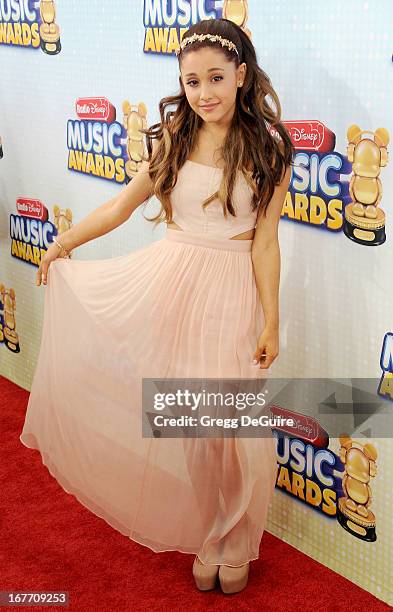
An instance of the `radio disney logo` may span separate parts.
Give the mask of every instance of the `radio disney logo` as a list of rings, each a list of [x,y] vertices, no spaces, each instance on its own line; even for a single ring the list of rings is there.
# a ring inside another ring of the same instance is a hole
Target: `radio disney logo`
[[[286,128],[296,149],[325,152],[323,153],[330,152],[334,149],[336,142],[336,135],[330,130],[319,120],[301,120],[299,121],[283,121]]]
[[[57,233],[56,227],[48,220],[48,210],[39,199],[21,197],[16,200],[16,209],[18,214],[10,214],[10,225],[11,253],[12,257],[38,267],[40,265],[41,259],[52,242],[54,237]]]
[[[341,231],[343,226],[343,212],[346,206],[351,200],[349,193],[349,181],[343,179],[351,173],[352,167],[347,158],[334,150],[336,142],[335,134],[319,120],[309,120],[307,121],[283,121],[294,146],[296,150],[293,161],[291,183],[282,209],[281,216],[286,219],[311,226],[323,230],[334,232]]]
[[[79,98],[76,102],[76,113],[79,118],[112,122],[116,119],[116,108],[105,98]]]

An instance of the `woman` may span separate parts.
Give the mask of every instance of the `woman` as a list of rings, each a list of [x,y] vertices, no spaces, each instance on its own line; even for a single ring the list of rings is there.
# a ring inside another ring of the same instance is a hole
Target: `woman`
[[[280,104],[267,76],[258,66],[254,46],[241,28],[226,19],[201,21],[187,31],[178,50],[180,94],[160,100],[160,122],[146,131],[149,156],[134,179],[115,197],[58,237],[48,249],[37,272],[37,284],[47,284],[42,342],[21,439],[26,446],[40,450],[43,462],[66,491],[122,533],[157,552],[172,550],[195,554],[193,573],[197,587],[205,591],[215,587],[217,576],[224,593],[235,593],[246,587],[250,561],[257,558],[269,503],[275,487],[277,465],[273,437],[246,438],[226,437],[142,437],[142,380],[148,378],[215,378],[262,379],[279,352],[279,280],[280,258],[277,227],[290,178],[292,144],[280,118]],[[127,255],[105,260],[80,261],[68,258],[71,250],[116,228],[153,194],[161,201],[161,211],[150,221],[167,223],[166,237]],[[278,108],[276,114],[266,103],[269,94]],[[280,143],[269,131],[273,127],[280,137]],[[175,105],[175,110],[165,113],[168,105]]]

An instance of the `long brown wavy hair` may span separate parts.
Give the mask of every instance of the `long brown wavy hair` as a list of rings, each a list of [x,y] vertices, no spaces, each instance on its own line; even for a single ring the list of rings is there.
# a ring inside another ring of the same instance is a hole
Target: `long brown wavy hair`
[[[258,65],[255,49],[248,35],[235,23],[226,19],[208,19],[197,22],[184,33],[183,40],[196,33],[218,35],[228,39],[236,45],[239,54],[208,39],[194,42],[183,49],[178,56],[180,68],[181,59],[185,54],[203,47],[213,47],[221,51],[237,67],[244,61],[247,67],[243,86],[238,89],[234,115],[221,150],[223,165],[222,181],[218,190],[203,202],[203,208],[217,197],[222,203],[224,217],[229,213],[236,216],[231,200],[237,172],[241,171],[253,192],[251,206],[253,212],[259,206],[265,214],[276,185],[280,183],[288,166],[292,164],[293,146],[287,131],[281,120],[281,104],[268,76]],[[160,122],[142,131],[146,136],[150,176],[153,186],[153,193],[161,203],[160,213],[148,220],[157,224],[164,221],[172,223],[172,208],[170,200],[170,193],[176,183],[179,171],[194,149],[198,132],[204,121],[188,104],[182,81],[179,75],[180,93],[162,98],[159,104]],[[271,134],[268,127],[279,134],[283,148],[282,152],[276,137]],[[274,101],[275,111],[270,107],[266,99],[267,95]],[[152,143],[156,138],[159,142],[154,153]],[[175,110],[168,110],[167,106],[176,106]]]

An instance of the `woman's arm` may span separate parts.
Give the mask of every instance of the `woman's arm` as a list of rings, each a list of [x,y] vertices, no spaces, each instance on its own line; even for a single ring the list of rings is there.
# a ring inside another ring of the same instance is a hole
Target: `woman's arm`
[[[136,175],[119,193],[119,194],[94,210],[79,222],[63,233],[59,236],[59,240],[63,247],[70,251],[83,244],[107,233],[113,230],[128,220],[134,210],[152,195],[152,184],[148,173],[149,165],[149,161],[143,161]],[[153,149],[154,151],[154,145],[158,144],[154,141]]]
[[[275,188],[274,193],[266,212],[266,217],[259,215],[252,245],[252,258],[257,286],[263,309],[265,321],[265,327],[258,341],[258,346],[253,357],[258,361],[265,352],[267,356],[262,367],[268,368],[278,354],[279,306],[280,260],[280,251],[278,239],[278,226],[285,197],[287,193],[291,176],[291,166],[288,166],[282,182]]]
[[[281,184],[275,187],[273,196],[268,206],[265,217],[261,214],[259,214],[256,228],[252,245],[252,258],[256,279],[264,313],[266,325],[274,326],[278,327],[279,321],[279,306],[278,299],[280,275],[280,252],[278,238],[278,225],[280,218],[285,197],[287,193],[292,169],[288,167]]]

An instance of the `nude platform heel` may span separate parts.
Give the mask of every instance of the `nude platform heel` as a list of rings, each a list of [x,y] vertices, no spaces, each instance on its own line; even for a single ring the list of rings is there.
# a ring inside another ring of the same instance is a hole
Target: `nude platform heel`
[[[237,593],[245,588],[248,582],[249,571],[250,563],[249,562],[239,567],[234,567],[223,565],[220,566],[219,571],[219,580],[222,591],[227,594]]]
[[[197,555],[194,560],[192,571],[196,585],[199,590],[204,591],[210,590],[215,588],[220,565],[204,565],[199,559]]]

